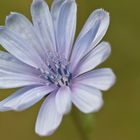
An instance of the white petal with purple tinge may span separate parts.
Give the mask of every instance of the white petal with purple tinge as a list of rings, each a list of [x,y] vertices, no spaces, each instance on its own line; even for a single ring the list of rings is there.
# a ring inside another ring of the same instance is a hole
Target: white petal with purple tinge
[[[56,37],[59,52],[64,54],[65,58],[68,58],[70,54],[70,50],[71,51],[74,39],[76,27],[76,18],[77,8],[76,4],[74,0],[66,1],[62,0],[60,1],[59,2],[60,6],[58,7],[57,8],[58,2],[59,1],[55,2],[55,0],[52,7],[52,15],[55,27]]]
[[[106,60],[109,56],[111,52],[111,48],[109,44],[110,43],[104,42],[101,43],[91,51],[90,52],[89,54],[88,54],[82,59],[78,65],[78,66],[74,72],[74,76],[76,76],[89,71],[93,69],[100,64]]]
[[[43,105],[42,105],[37,118],[35,131],[37,131],[35,132],[41,136],[48,136],[52,134],[57,128],[60,124],[62,120],[63,115],[57,112],[57,110],[55,102],[55,94],[53,93],[54,94],[50,94],[44,102]]]
[[[8,74],[0,72],[0,88],[2,89],[17,88],[25,86],[36,85],[44,85],[44,81],[41,79],[35,77],[29,76],[18,74]]]
[[[86,73],[76,78],[75,77],[75,82],[78,83],[84,84],[88,86],[91,86],[98,89],[103,90],[107,90],[112,87],[115,82],[116,77],[115,76],[115,75],[111,69],[107,68],[103,68],[101,69],[97,69]]]
[[[7,74],[7,72],[9,73],[13,72],[17,74],[23,74],[32,76],[34,75],[35,77],[38,72],[37,70],[32,67],[28,65],[27,65],[19,60],[15,58],[15,57],[8,53],[3,51],[0,51],[0,71],[3,71],[4,73],[4,70]]]
[[[80,60],[83,56],[97,45],[101,40],[105,34],[108,28],[109,24],[109,13],[101,9],[97,9],[91,14],[84,26],[78,37],[74,46],[71,58],[72,66],[72,70],[74,69]]]
[[[7,98],[0,102],[0,111],[6,111],[10,110],[21,111],[26,109],[30,107],[36,103],[40,100],[45,96],[54,90],[56,89],[54,87],[40,86],[42,87],[38,87],[30,88],[32,87],[23,88],[19,90],[18,91]]]
[[[29,43],[22,38],[17,34],[11,30],[6,27],[1,27],[0,30],[0,43],[3,47],[4,48],[10,53],[18,59],[27,64],[32,66],[36,68],[41,67],[41,69],[44,65],[44,64],[39,55],[35,50],[31,48]]]
[[[0,101],[0,112],[3,112],[11,110],[9,107],[4,107],[4,104],[10,101],[11,100],[12,100],[17,97],[20,96],[22,95],[20,94],[22,94],[33,88],[31,85],[31,87],[29,86],[30,87],[25,87],[18,90],[13,94],[4,99],[5,100]]]
[[[9,53],[4,51],[0,51],[0,59],[2,60],[9,61],[19,64],[23,64],[24,66],[24,63],[23,63],[19,60],[14,57],[14,56]]]
[[[51,15],[53,20],[54,26],[55,30],[56,28],[58,23],[60,11],[62,7],[68,0],[53,0],[51,7]]]
[[[52,51],[56,50],[56,46],[54,30],[52,19],[49,9],[48,5],[47,4],[44,0],[33,0],[33,1],[31,9],[33,23],[36,31],[41,37],[43,42],[44,42],[44,49],[46,46],[46,53],[48,50],[52,50]]]
[[[33,85],[39,85],[45,83],[45,81],[38,76],[40,75],[37,75],[37,71],[29,66],[26,65],[19,61],[15,58],[9,54],[5,52],[0,51],[0,88],[15,88],[24,86]]]
[[[103,101],[102,96],[100,91],[95,88],[82,84],[74,84],[72,87],[72,101],[79,110],[85,113],[89,113],[98,111],[102,106],[103,105]]]
[[[36,50],[39,54],[42,57],[46,55],[44,52],[44,50],[43,46],[40,41],[40,36],[36,33],[34,28],[32,24],[24,15],[17,13],[13,12],[15,13],[12,12],[6,19],[6,24],[7,28],[8,28],[13,31],[17,33],[21,37],[25,40],[29,42],[31,48]]]
[[[69,87],[61,87],[56,94],[55,102],[56,102],[57,111],[62,114],[65,114],[70,112],[71,108],[71,92]]]

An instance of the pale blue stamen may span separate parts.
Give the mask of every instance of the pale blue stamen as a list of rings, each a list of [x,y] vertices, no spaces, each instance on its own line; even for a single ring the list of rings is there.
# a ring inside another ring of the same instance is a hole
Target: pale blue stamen
[[[40,76],[41,77],[46,80],[47,84],[54,84],[58,86],[59,87],[64,86],[66,85],[67,87],[70,83],[72,76],[72,75],[69,70],[69,64],[66,59],[62,56],[61,56],[57,53],[50,53],[52,52],[48,53],[46,60],[47,69],[39,69],[41,73]]]

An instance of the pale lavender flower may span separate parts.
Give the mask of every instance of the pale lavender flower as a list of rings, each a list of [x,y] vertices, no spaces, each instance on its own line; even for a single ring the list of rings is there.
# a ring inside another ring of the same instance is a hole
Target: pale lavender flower
[[[70,112],[72,103],[81,111],[85,113],[95,112],[99,110],[103,104],[102,94],[100,90],[107,90],[115,83],[115,76],[111,69],[107,68],[92,70],[97,66],[107,59],[111,51],[110,45],[106,42],[102,42],[98,45],[97,45],[106,33],[109,23],[109,14],[105,11],[101,9],[95,10],[90,16],[85,24],[76,41],[73,45],[75,35],[77,6],[75,0],[54,0],[50,12],[48,6],[44,0],[33,0],[31,9],[33,24],[25,17],[18,13],[11,13],[6,19],[6,24],[4,27],[0,27],[0,43],[7,52],[1,51],[0,54],[0,89],[16,88],[23,87],[17,91],[17,92],[0,102],[0,110],[1,112],[10,110],[19,111],[25,110],[33,105],[43,98],[45,97],[45,100],[39,112],[36,123],[35,132],[41,136],[47,136],[52,134],[56,130],[60,123],[64,114]]]

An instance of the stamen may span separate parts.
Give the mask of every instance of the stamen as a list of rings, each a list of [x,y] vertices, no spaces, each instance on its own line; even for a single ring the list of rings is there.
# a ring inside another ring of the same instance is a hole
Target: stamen
[[[69,71],[68,66],[69,64],[66,59],[63,59],[65,58],[61,56],[56,53],[52,54],[54,53],[48,53],[46,61],[47,69],[45,70],[40,69],[41,75],[41,77],[51,84],[54,84],[58,86],[58,87],[65,86],[69,86],[72,76],[72,75]]]

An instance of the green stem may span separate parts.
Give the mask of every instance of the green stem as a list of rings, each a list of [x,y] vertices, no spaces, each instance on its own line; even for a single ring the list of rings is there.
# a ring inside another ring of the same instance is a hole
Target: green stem
[[[71,115],[75,125],[80,136],[81,137],[80,140],[89,140],[88,136],[85,131],[82,124],[81,117],[80,119],[79,114],[75,108],[73,108]]]

